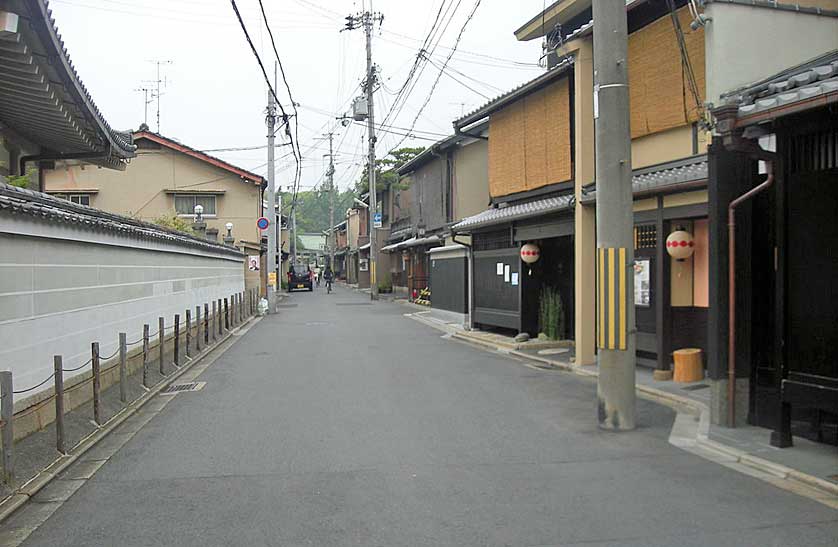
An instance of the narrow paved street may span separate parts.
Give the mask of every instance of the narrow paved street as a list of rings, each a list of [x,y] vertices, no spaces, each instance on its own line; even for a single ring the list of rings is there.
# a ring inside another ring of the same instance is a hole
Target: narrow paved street
[[[504,355],[487,353],[442,337],[440,332],[402,316],[409,309],[393,303],[370,304],[367,296],[341,288],[330,296],[320,289],[286,298],[281,314],[260,321],[199,378],[208,383],[202,391],[179,394],[24,543],[30,546],[79,545],[316,545],[444,546],[465,545],[626,545],[647,546],[684,545],[832,546],[838,534],[838,512],[692,455],[667,444],[674,411],[640,399],[637,432],[622,434],[600,432],[595,425],[593,382],[567,374],[533,369]]]

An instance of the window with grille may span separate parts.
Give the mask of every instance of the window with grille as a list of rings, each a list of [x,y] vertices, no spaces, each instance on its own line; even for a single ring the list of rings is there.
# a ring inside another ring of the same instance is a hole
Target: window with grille
[[[488,232],[476,233],[473,236],[473,250],[478,251],[495,250],[509,248],[514,246],[510,240],[510,232],[508,228],[500,230]]]
[[[175,196],[175,208],[178,215],[194,215],[194,210],[196,205],[201,205],[203,208],[203,216],[216,215],[216,196],[212,195],[194,195],[180,194]]]
[[[635,226],[635,249],[652,249],[656,248],[657,242],[656,224],[648,224],[646,225],[641,225]]]

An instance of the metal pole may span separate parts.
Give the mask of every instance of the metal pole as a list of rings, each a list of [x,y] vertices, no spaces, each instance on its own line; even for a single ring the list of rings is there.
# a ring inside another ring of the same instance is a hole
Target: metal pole
[[[375,69],[372,59],[372,33],[375,16],[372,9],[370,0],[370,11],[364,14],[364,27],[366,38],[366,58],[367,64],[366,95],[368,107],[368,170],[369,192],[369,239],[370,245],[369,254],[370,295],[372,300],[377,300],[378,294],[376,261],[378,248],[376,230],[374,223],[374,216],[377,210],[376,171],[375,151],[376,141],[374,121],[374,95]]]
[[[269,88],[266,122],[268,130],[267,139],[267,186],[266,191],[267,211],[264,215],[271,221],[267,230],[266,277],[266,292],[269,315],[276,312],[276,293],[273,286],[269,281],[269,272],[276,272],[277,284],[279,284],[279,270],[277,258],[277,229],[281,221],[281,213],[277,214],[276,205],[275,170],[275,144],[276,104],[273,92]]]
[[[334,209],[335,203],[334,170],[333,143],[334,133],[330,132],[328,135],[329,141],[329,155],[330,161],[328,171],[329,191],[330,195],[329,208],[329,240],[328,244],[330,257],[328,266],[333,276],[335,271],[334,262],[334,257],[336,244],[334,226]]]
[[[145,388],[149,387],[148,377],[149,367],[149,334],[150,328],[148,324],[144,324],[143,328],[142,343],[142,384]]]
[[[158,343],[159,365],[159,371],[161,376],[165,376],[165,357],[164,359],[165,351],[165,322],[164,317],[158,317]]]
[[[13,376],[11,371],[0,371],[0,419],[2,419],[2,452],[3,480],[8,485],[12,485],[14,481],[14,468],[13,447],[14,438],[13,421],[14,417],[13,404]]]
[[[66,454],[64,442],[64,398],[62,355],[54,355],[54,385],[55,407],[56,441],[56,446],[59,453]]]
[[[120,393],[120,400],[124,403],[128,401],[127,392],[127,334],[123,332],[119,334],[119,371]]]
[[[635,379],[635,338],[633,209],[629,96],[627,73],[627,19],[625,3],[612,0],[593,0],[594,37],[594,102],[597,200],[596,209],[597,241],[601,290],[599,327],[601,333],[598,354],[598,420],[600,428],[611,430],[631,430],[635,428],[636,408]]]
[[[94,420],[98,427],[102,425],[101,414],[101,394],[100,371],[100,361],[99,342],[93,342],[91,346],[91,351],[93,389],[93,408]]]
[[[179,321],[180,317],[179,314],[174,314],[174,353],[173,362],[176,367],[180,367],[179,352],[179,336],[180,338]]]

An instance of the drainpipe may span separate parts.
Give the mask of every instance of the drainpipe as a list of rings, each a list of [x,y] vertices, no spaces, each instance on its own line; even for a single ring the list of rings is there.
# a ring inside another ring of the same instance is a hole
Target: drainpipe
[[[729,259],[729,313],[728,366],[728,420],[730,428],[735,428],[735,393],[736,343],[736,303],[735,299],[736,293],[736,265],[735,261],[736,251],[735,216],[736,208],[740,205],[766,190],[774,183],[774,166],[773,161],[767,160],[765,162],[767,177],[765,181],[732,201],[728,205]]]

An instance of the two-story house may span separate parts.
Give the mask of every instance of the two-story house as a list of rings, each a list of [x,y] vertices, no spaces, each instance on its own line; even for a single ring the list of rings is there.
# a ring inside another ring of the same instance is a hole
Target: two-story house
[[[83,160],[57,160],[44,174],[44,188],[46,192],[81,204],[151,222],[180,217],[188,225],[194,220],[196,206],[203,207],[203,217],[207,225],[207,238],[219,241],[227,234],[226,224],[232,224],[231,234],[235,245],[250,255],[260,255],[262,235],[255,222],[263,213],[262,195],[266,182],[263,177],[142,127],[133,136],[138,155],[124,171],[104,170]],[[259,275],[248,272],[248,287],[259,287]]]

